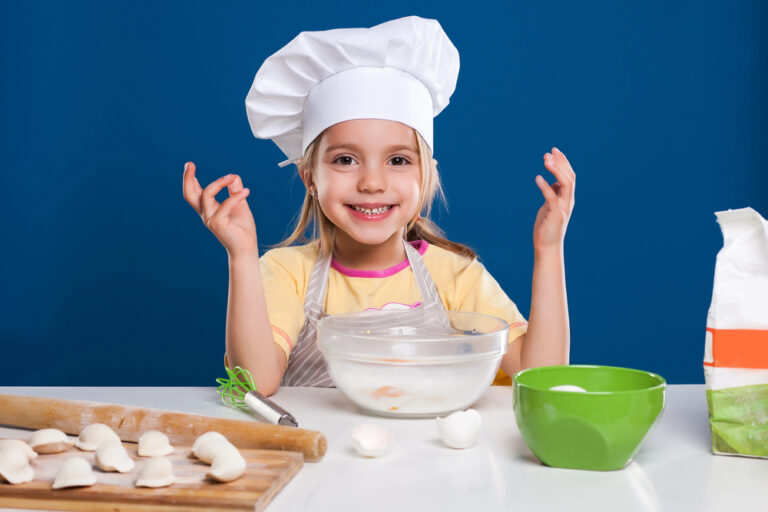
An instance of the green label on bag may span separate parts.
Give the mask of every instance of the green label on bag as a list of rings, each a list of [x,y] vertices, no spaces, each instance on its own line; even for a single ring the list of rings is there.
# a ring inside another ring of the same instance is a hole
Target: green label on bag
[[[706,391],[710,420],[713,452],[732,454],[768,457],[768,384],[747,386]]]

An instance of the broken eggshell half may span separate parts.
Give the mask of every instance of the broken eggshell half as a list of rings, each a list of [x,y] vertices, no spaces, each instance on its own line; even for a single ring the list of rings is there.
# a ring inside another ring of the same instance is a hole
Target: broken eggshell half
[[[353,446],[358,453],[365,457],[377,457],[386,453],[389,449],[393,442],[393,436],[391,432],[385,428],[377,425],[367,424],[362,424],[354,427],[352,435]]]
[[[436,418],[437,429],[442,440],[450,447],[458,449],[463,449],[468,448],[474,445],[478,437],[482,422],[480,415],[475,409],[469,409],[465,411],[458,411],[442,418]]]

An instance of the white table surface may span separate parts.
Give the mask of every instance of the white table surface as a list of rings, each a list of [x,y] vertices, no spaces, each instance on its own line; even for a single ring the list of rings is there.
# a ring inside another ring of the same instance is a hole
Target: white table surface
[[[446,447],[439,438],[434,419],[393,419],[362,414],[335,389],[283,388],[272,398],[295,416],[301,427],[323,432],[328,440],[328,452],[320,462],[308,462],[268,507],[269,512],[322,511],[466,510],[489,511],[501,510],[636,511],[768,511],[768,459],[712,456],[704,385],[670,385],[667,391],[666,410],[634,461],[621,471],[599,472],[551,468],[540,464],[523,442],[514,419],[511,387],[491,387],[474,407],[482,416],[484,426],[476,446],[462,451]],[[0,387],[0,393],[98,401],[241,419],[249,416],[222,404],[214,388],[127,387],[97,388],[71,387]],[[367,422],[391,429],[396,439],[389,453],[377,459],[358,457],[351,444],[352,427]],[[0,437],[28,437],[29,431],[0,427]]]

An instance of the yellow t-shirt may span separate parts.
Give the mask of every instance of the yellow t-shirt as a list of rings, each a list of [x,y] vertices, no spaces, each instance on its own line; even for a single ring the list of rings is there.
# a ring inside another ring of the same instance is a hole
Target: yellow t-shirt
[[[510,343],[526,332],[528,323],[497,282],[479,261],[462,256],[419,239],[410,243],[419,251],[434,282],[443,305],[448,310],[482,313],[502,318],[510,324],[509,337]],[[317,241],[306,245],[273,249],[265,253],[260,260],[269,317],[275,341],[289,357],[305,321],[303,304],[311,272],[317,257]],[[407,260],[386,270],[368,271],[348,269],[332,260],[324,307],[326,313],[335,314],[374,309],[408,308],[417,306],[422,300],[410,267]],[[510,385],[512,380],[500,369],[493,384]]]

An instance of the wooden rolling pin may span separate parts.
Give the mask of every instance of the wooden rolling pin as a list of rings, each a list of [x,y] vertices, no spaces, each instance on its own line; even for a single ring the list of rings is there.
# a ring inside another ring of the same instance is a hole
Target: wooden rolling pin
[[[316,461],[322,458],[327,448],[326,438],[321,432],[249,421],[228,419],[154,409],[95,402],[0,394],[0,425],[30,429],[56,428],[70,435],[79,435],[83,428],[92,423],[102,423],[112,428],[123,441],[136,442],[143,433],[149,430],[157,430],[166,434],[172,444],[191,445],[198,436],[209,431],[220,432],[239,448],[269,449],[302,452],[306,461]]]

